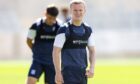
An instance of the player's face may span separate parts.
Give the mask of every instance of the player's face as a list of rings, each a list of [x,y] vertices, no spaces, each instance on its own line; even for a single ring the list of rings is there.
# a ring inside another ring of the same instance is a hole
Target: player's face
[[[52,16],[53,15],[46,14],[47,22],[48,25],[53,25],[56,21],[56,17]]]
[[[69,10],[67,9],[63,9],[62,12],[62,13],[66,18],[69,14]]]
[[[81,21],[83,18],[85,14],[85,8],[84,4],[80,3],[82,4],[72,4],[71,7],[71,11],[72,19],[77,21]]]

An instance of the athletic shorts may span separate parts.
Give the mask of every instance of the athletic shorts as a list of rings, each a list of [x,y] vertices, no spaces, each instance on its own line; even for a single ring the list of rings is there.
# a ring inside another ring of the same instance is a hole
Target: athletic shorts
[[[29,77],[33,77],[39,79],[43,72],[45,77],[44,78],[44,82],[47,84],[55,84],[55,70],[53,65],[49,65],[40,63],[36,61],[33,61],[28,74]]]
[[[86,73],[86,69],[83,69],[75,67],[64,67],[62,71],[64,82],[64,84],[87,84],[87,78],[85,74]]]

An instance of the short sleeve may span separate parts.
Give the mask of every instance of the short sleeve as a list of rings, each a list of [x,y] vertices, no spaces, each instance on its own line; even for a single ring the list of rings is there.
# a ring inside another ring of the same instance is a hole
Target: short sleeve
[[[36,23],[32,24],[33,25],[29,28],[35,30],[37,29],[37,23]]]
[[[65,34],[58,34],[56,37],[54,42],[54,46],[57,47],[62,48],[64,45],[66,38],[65,39]]]
[[[95,46],[95,37],[93,32],[93,28],[90,36],[88,40],[88,46]]]
[[[36,27],[37,29],[36,24],[33,24],[30,28],[28,32],[27,38],[34,39],[36,35]]]
[[[65,37],[66,29],[65,27],[60,27],[55,38],[54,45],[56,47],[62,48],[63,47],[66,40],[66,35]]]

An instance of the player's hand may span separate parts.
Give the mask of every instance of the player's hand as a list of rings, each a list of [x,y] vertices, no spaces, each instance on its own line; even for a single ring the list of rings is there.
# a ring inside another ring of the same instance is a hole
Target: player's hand
[[[89,68],[91,69],[87,70],[85,75],[89,78],[93,78],[94,74],[94,69],[93,68]]]
[[[55,76],[55,80],[56,84],[63,84],[64,83],[62,73],[61,72],[57,72]]]

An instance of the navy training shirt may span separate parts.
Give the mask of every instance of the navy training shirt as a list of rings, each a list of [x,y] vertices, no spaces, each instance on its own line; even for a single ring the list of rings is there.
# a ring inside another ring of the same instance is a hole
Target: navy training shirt
[[[32,29],[36,30],[36,36],[34,40],[34,43],[32,48],[33,56],[33,60],[37,61],[41,63],[47,64],[51,64],[51,65],[53,64],[52,57],[52,53],[54,40],[57,33],[57,31],[60,26],[58,22],[57,22],[51,26],[47,25],[43,20],[42,18],[41,20],[33,24],[30,29]]]
[[[66,40],[63,47],[61,52],[62,58],[62,66],[63,68],[71,66],[77,67],[78,69],[78,67],[82,68],[86,68],[87,66],[87,53],[86,48],[88,40],[88,38],[89,38],[92,31],[91,28],[83,23],[83,24],[80,25],[82,26],[76,26],[72,24],[68,23],[67,24],[61,27],[59,28],[61,29],[59,29],[57,34],[61,34],[64,33],[66,38]]]

